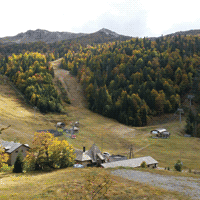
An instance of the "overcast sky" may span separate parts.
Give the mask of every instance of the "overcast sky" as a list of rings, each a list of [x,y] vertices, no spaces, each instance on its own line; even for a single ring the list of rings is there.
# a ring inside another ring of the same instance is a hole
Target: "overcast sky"
[[[1,2],[0,20],[1,18],[0,37],[13,36],[19,33],[29,30],[43,29],[51,31],[61,31],[79,33],[90,33],[95,32],[102,28],[107,28],[119,34],[135,37],[150,37],[164,35],[178,31],[182,31],[194,29],[200,29],[200,16],[199,11],[200,1],[196,0],[191,0],[187,1],[181,0],[170,0],[166,1],[158,0],[89,0],[71,0],[70,2],[67,0],[28,0],[5,0]]]

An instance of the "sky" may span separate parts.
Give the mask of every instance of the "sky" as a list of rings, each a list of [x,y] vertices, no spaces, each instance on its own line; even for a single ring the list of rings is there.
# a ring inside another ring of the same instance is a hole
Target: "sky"
[[[156,37],[180,31],[184,31],[194,29],[200,29],[200,18],[199,11],[200,1],[196,0],[185,1],[183,0],[123,0],[70,0],[72,1],[64,0],[28,0],[7,0],[1,2],[1,9],[0,16],[1,20],[0,37],[11,36],[17,35],[19,33],[29,30],[44,29],[50,31],[81,33],[94,33],[102,28],[106,28],[119,34],[135,37]]]

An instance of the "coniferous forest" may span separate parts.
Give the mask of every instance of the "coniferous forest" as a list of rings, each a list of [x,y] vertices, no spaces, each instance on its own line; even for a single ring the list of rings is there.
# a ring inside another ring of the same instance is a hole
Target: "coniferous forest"
[[[170,36],[160,37],[155,39],[143,38],[135,38],[125,41],[114,41],[105,43],[88,45],[80,43],[65,41],[52,44],[36,43],[18,46],[14,54],[4,56],[15,47],[9,46],[10,50],[5,53],[1,52],[0,72],[8,76],[27,97],[31,103],[38,106],[42,112],[55,111],[60,112],[62,107],[60,99],[52,84],[53,70],[49,65],[48,62],[63,56],[61,68],[70,70],[73,75],[76,76],[83,86],[84,91],[87,98],[89,109],[100,114],[117,120],[122,123],[133,126],[143,126],[147,125],[148,117],[160,115],[164,113],[175,113],[189,93],[195,95],[194,101],[198,104],[200,99],[199,78],[200,56],[200,40],[199,36],[180,35],[174,36]],[[199,125],[198,108],[196,113],[192,113],[195,117],[188,118],[189,128],[195,124],[194,121]],[[24,53],[20,54],[18,53],[32,50],[37,51],[41,53]]]

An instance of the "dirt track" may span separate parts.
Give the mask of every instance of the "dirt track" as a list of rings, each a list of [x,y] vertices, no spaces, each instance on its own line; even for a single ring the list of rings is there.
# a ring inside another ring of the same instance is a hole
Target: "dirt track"
[[[55,78],[60,78],[58,79],[62,82],[63,86],[66,90],[69,98],[71,102],[71,105],[75,107],[86,107],[87,103],[86,104],[86,100],[81,89],[81,86],[79,82],[78,84],[77,78],[71,75],[69,71],[63,69],[59,69],[59,66],[61,62],[62,58],[52,62],[53,70],[54,68]]]

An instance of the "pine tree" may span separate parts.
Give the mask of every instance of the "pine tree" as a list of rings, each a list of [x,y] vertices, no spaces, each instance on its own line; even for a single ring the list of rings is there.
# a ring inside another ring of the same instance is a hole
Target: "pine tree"
[[[187,123],[185,128],[186,128],[185,132],[190,135],[193,135],[194,131],[195,118],[194,113],[193,115],[191,108],[190,110],[187,117],[186,122]]]
[[[22,173],[23,169],[23,156],[21,151],[20,151],[17,156],[16,160],[14,164],[13,172],[16,173]]]

